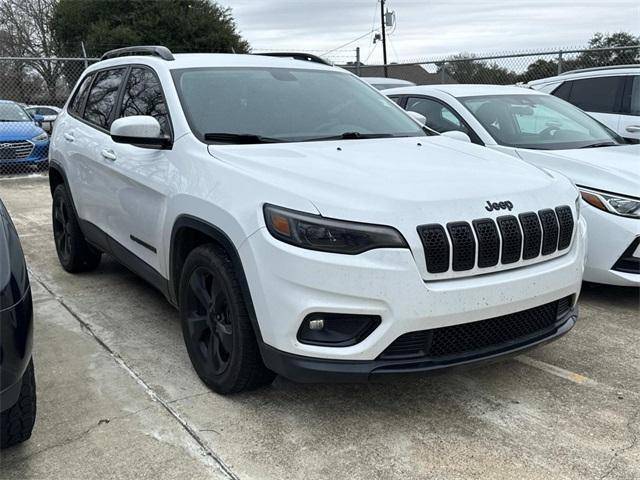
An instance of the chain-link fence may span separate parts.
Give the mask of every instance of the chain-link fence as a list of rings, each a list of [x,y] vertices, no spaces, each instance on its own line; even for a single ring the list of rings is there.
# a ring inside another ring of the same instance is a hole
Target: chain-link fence
[[[47,136],[54,128],[57,109],[63,105],[73,87],[85,68],[99,59],[91,58],[44,58],[0,57],[0,176],[47,172],[49,140]],[[474,55],[462,54],[447,58],[425,59],[398,64],[380,65],[363,65],[356,56],[351,62],[344,50],[332,52],[333,60],[362,77],[385,76],[408,80],[418,84],[462,83],[505,84],[523,83],[575,69],[626,64],[640,64],[640,46],[631,46],[602,49],[569,49],[539,52],[522,52],[499,55]]]
[[[96,59],[0,57],[0,176],[31,174],[48,171],[49,136],[54,126],[59,109],[65,103],[70,92],[85,68]]]
[[[407,80],[420,85],[425,84],[470,83],[510,85],[508,84],[524,83],[578,69],[606,66],[640,64],[640,46],[595,49],[561,49],[550,51],[531,51],[493,55],[462,54],[444,58],[426,59],[385,65],[367,65],[359,64],[357,59],[342,66],[363,77],[388,77]]]

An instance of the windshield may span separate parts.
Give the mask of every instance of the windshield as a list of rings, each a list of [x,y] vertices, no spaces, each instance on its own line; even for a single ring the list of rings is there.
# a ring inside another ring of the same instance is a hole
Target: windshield
[[[458,98],[482,125],[498,144],[512,147],[548,150],[582,148],[600,146],[617,145],[624,142],[617,135],[576,107],[553,96],[532,94],[519,94],[515,95],[494,95]]]
[[[19,106],[13,103],[0,103],[0,122],[31,122],[32,120],[30,116]]]
[[[174,81],[190,126],[196,136],[211,143],[233,143],[233,136],[242,136],[242,143],[257,143],[261,140],[295,142],[339,138],[353,139],[379,137],[422,136],[427,134],[391,101],[349,74],[335,71],[277,68],[194,68],[173,71]]]

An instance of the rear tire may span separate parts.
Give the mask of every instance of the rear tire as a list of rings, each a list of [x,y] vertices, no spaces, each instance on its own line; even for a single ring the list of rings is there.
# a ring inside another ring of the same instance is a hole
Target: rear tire
[[[6,448],[23,442],[29,439],[31,435],[35,421],[36,413],[36,388],[33,361],[31,360],[23,377],[21,390],[18,400],[15,405],[0,414],[0,448]]]
[[[183,335],[189,356],[196,372],[205,384],[218,393],[227,394],[255,389],[271,383],[276,375],[264,365],[238,280],[231,261],[224,251],[211,244],[196,247],[187,257],[180,277],[179,306]]]
[[[68,192],[64,184],[60,184],[54,189],[52,215],[54,239],[57,253],[60,263],[65,270],[72,273],[94,270],[99,265],[101,258],[101,252],[88,244],[82,233]]]

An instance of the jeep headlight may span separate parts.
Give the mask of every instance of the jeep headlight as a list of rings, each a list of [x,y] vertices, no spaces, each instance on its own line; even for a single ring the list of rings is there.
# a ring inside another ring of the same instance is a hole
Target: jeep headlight
[[[39,134],[31,139],[32,141],[37,142],[46,141],[48,138],[48,134],[45,132],[43,132]]]
[[[399,231],[392,227],[339,220],[325,218],[321,216],[295,211],[271,205],[264,205],[264,213],[266,225],[272,236],[281,241],[303,248],[321,251],[355,255],[375,248],[408,248],[407,243]]]
[[[580,191],[581,197],[590,205],[603,211],[617,215],[634,218],[640,218],[640,199],[636,199],[622,195],[608,193],[580,187]]]

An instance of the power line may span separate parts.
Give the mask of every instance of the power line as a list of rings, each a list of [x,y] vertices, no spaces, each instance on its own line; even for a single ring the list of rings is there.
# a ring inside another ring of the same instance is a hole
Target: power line
[[[321,56],[323,56],[335,51],[343,48],[371,34],[376,29],[373,29],[358,37],[353,40],[328,51],[324,52]]]
[[[376,30],[375,25],[376,27],[376,20],[377,16],[378,4],[380,0],[377,0],[375,5],[374,8],[372,20],[371,25],[371,33],[375,32]],[[372,49],[375,50],[375,45],[371,39],[369,43],[369,48],[367,54],[367,60],[368,60],[372,53]]]
[[[378,43],[375,43],[372,50],[369,53],[364,62],[365,63],[367,63],[369,59],[375,51],[378,45]]]

